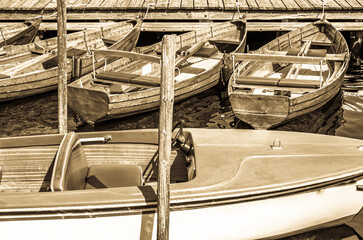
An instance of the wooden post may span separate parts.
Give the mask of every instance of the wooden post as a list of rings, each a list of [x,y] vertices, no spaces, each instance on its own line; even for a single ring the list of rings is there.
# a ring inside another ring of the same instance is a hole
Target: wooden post
[[[58,55],[58,110],[59,132],[61,134],[67,133],[67,63],[66,42],[66,33],[67,35],[66,24],[67,20],[66,15],[66,0],[57,0],[57,33]]]
[[[166,35],[163,37],[162,48],[161,82],[160,93],[160,101],[159,124],[159,149],[158,172],[157,194],[158,196],[157,223],[157,239],[161,240],[165,240],[169,239],[169,215],[170,193],[169,185],[170,183],[170,166],[171,150],[172,128],[173,109],[174,97],[174,87],[175,49],[175,43],[176,35]]]

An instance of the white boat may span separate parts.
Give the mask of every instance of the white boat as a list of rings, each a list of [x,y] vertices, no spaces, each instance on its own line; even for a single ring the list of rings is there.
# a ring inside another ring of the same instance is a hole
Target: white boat
[[[363,140],[316,134],[258,130],[216,129],[185,129],[179,134],[174,134],[176,144],[172,152],[170,195],[170,239],[259,239],[283,237],[315,229],[339,225],[350,221],[363,208]],[[0,232],[3,239],[156,239],[156,212],[157,202],[156,189],[158,138],[158,130],[145,129],[113,132],[69,133],[65,135],[50,135],[6,138],[0,139],[0,164],[2,171],[0,186]]]

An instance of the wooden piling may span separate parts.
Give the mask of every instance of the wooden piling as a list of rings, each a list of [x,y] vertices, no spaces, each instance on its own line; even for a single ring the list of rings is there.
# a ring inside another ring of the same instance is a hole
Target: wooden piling
[[[157,193],[158,197],[157,220],[157,239],[161,240],[165,240],[169,239],[169,217],[170,191],[169,187],[170,183],[170,166],[171,150],[172,128],[173,109],[174,99],[174,79],[175,57],[175,45],[176,35],[166,35],[163,37],[162,48],[161,82],[160,93],[160,101],[159,124],[159,149],[158,172],[158,176]]]
[[[66,25],[67,20],[66,15],[66,0],[57,0],[57,33],[58,55],[58,113],[59,129],[59,133],[63,134],[67,133],[67,63],[66,42],[66,32],[67,34]]]

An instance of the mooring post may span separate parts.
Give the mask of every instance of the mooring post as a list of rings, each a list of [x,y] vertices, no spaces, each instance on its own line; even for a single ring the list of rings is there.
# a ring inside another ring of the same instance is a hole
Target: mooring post
[[[165,240],[169,239],[169,221],[170,187],[169,189],[170,181],[170,165],[171,151],[172,129],[173,110],[174,98],[174,88],[175,48],[175,43],[176,35],[164,35],[162,43],[162,53],[160,99],[159,126],[159,149],[158,172],[158,176],[157,193],[158,197],[157,220],[157,239],[161,240]]]
[[[66,42],[66,33],[67,35],[66,24],[67,20],[66,15],[66,0],[57,0],[57,33],[58,55],[58,110],[59,132],[61,134],[67,133],[67,63]]]

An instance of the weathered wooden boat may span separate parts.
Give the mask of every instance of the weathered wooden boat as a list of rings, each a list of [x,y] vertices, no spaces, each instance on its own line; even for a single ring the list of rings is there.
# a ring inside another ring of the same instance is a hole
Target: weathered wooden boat
[[[133,61],[128,61],[123,58],[108,65],[103,69],[76,80],[68,85],[68,105],[87,122],[99,122],[114,118],[119,118],[157,109],[160,104],[160,57],[151,54],[160,50],[161,42],[147,48],[150,54],[136,54],[117,52],[96,51],[95,54],[109,54],[137,59]],[[212,24],[209,27],[179,35],[176,42],[177,53],[175,83],[175,101],[180,101],[206,90],[218,84],[220,80],[220,74],[223,62],[221,53],[230,52],[243,52],[246,44],[246,23],[244,19],[231,22]],[[144,50],[139,50],[143,53],[148,53]]]
[[[0,75],[1,79],[0,84],[0,101],[5,101],[37,94],[52,90],[57,88],[58,65],[57,58],[57,38],[52,38],[25,45],[13,46],[7,46],[3,48],[7,55],[0,59]],[[97,68],[104,65],[106,58],[98,59],[98,62],[92,62],[91,49],[101,49],[130,50],[135,47],[138,40],[141,28],[141,20],[135,20],[120,22],[97,29],[95,28],[86,29],[83,31],[72,33],[67,35],[67,54],[68,58],[67,62],[68,80],[91,72],[93,68]],[[111,62],[116,59],[108,58],[107,61]]]
[[[2,47],[8,45],[18,45],[27,44],[34,41],[35,38],[38,32],[39,27],[42,21],[42,17],[37,17],[36,19],[29,21],[27,21],[23,23],[11,24],[1,27],[0,28],[0,47]],[[0,54],[4,54],[4,52],[0,50]]]
[[[268,129],[321,107],[337,94],[341,87],[344,75],[348,67],[349,57],[349,49],[347,43],[341,33],[332,26],[327,20],[323,19],[290,32],[275,39],[257,50],[247,54],[238,54],[232,55],[237,63],[229,82],[228,94],[234,114],[239,119],[257,129]]]
[[[259,130],[225,129],[184,129],[177,135],[178,127],[173,135],[176,143],[172,151],[170,195],[170,239],[254,239],[277,238],[311,230],[339,225],[355,219],[363,204],[363,175],[362,140],[315,134]],[[26,238],[49,239],[72,239],[80,236],[85,239],[154,239],[156,230],[156,213],[157,201],[156,190],[158,145],[158,131],[153,129],[111,132],[91,132],[6,138],[0,139],[0,164],[2,168],[0,212],[0,226],[2,239],[21,239]],[[55,233],[53,229],[64,229]]]

